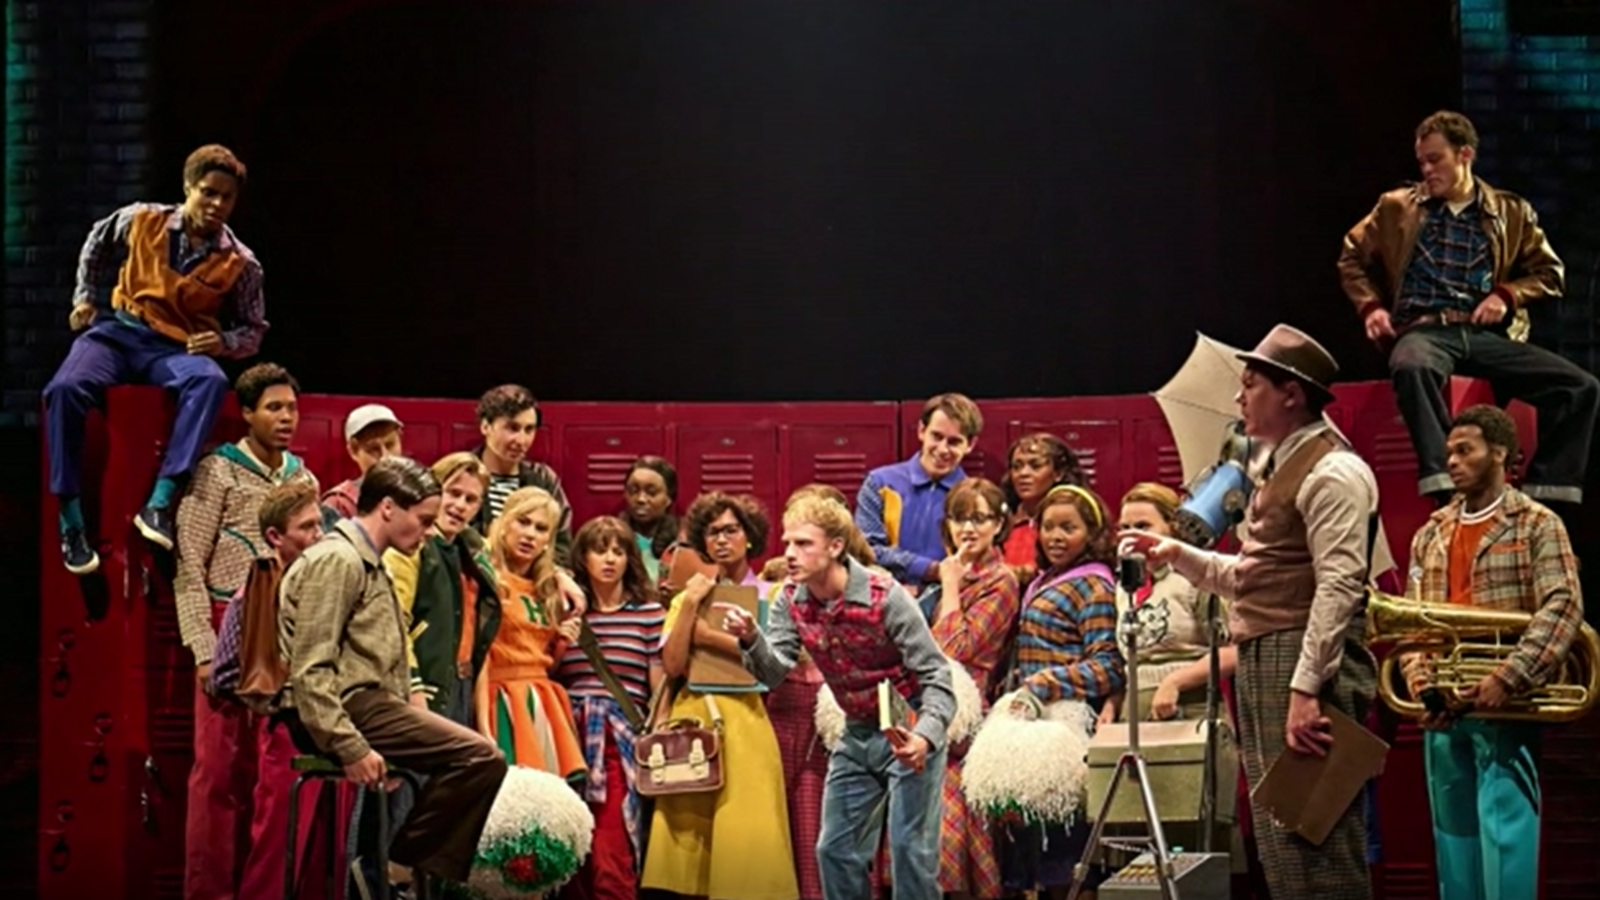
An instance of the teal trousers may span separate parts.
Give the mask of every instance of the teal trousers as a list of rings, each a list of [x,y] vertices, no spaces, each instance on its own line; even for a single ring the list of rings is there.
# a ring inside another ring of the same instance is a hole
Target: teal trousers
[[[1443,731],[1425,732],[1425,762],[1434,831],[1440,900],[1537,900],[1540,835],[1540,792],[1536,765],[1539,725],[1466,719]]]

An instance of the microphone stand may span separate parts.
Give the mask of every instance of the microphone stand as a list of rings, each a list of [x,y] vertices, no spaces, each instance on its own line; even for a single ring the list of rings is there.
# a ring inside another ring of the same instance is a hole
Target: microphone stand
[[[1119,789],[1126,785],[1125,777],[1135,779],[1140,793],[1148,834],[1146,838],[1153,861],[1154,874],[1162,900],[1178,900],[1174,869],[1148,776],[1147,763],[1139,746],[1138,683],[1138,657],[1137,648],[1140,631],[1136,608],[1131,602],[1124,616],[1127,637],[1126,670],[1128,748],[1120,756],[1083,852],[1075,866],[1067,900],[1076,900],[1086,888],[1090,869],[1104,849],[1102,842],[1104,828],[1112,809]],[[1120,560],[1119,582],[1130,598],[1145,581],[1145,566],[1143,556],[1129,556]]]

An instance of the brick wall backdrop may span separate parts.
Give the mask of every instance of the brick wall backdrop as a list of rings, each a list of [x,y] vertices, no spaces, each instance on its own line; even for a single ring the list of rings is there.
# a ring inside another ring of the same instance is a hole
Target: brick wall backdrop
[[[148,120],[150,73],[150,0],[11,0],[7,4],[7,34],[4,396],[0,404],[0,425],[35,425],[38,393],[63,355],[68,339],[64,319],[74,278],[76,252],[90,223],[117,206],[147,196]]]
[[[1463,107],[1481,132],[1483,146],[1478,170],[1487,181],[1526,196],[1536,207],[1556,249],[1567,265],[1567,297],[1560,303],[1534,312],[1534,340],[1559,352],[1591,371],[1600,370],[1600,325],[1596,322],[1600,256],[1600,175],[1595,163],[1600,123],[1600,35],[1545,35],[1514,32],[1509,0],[1459,0],[1459,21],[1463,79]]]
[[[0,630],[0,682],[7,685],[6,715],[0,717],[0,897],[35,896],[37,858],[38,608],[39,435],[37,429],[38,393],[64,354],[69,338],[65,323],[77,251],[91,222],[121,204],[148,195],[147,103],[150,92],[150,0],[8,0],[6,7],[4,234],[4,343],[0,361],[0,570],[6,573],[10,602],[6,628]]]

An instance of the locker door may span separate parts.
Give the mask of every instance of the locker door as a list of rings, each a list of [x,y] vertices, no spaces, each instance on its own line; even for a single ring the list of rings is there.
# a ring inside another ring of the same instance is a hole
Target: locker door
[[[1125,487],[1122,474],[1122,427],[1120,421],[1100,419],[1053,419],[1015,422],[1009,423],[1007,445],[1026,434],[1039,431],[1047,432],[1062,438],[1075,453],[1092,487],[1108,505],[1115,505]]]
[[[677,427],[677,454],[675,460],[679,470],[681,507],[686,509],[697,495],[711,491],[719,491],[730,494],[750,494],[763,504],[775,530],[782,499],[778,494],[778,427],[769,425],[688,424]],[[762,559],[771,554],[777,540],[770,535]]]
[[[562,446],[557,450],[567,463],[561,472],[563,485],[572,506],[574,530],[589,519],[601,515],[615,515],[623,506],[623,486],[628,468],[634,459],[645,454],[666,455],[663,428],[657,425],[570,425],[563,429]],[[680,499],[685,493],[680,476]]]
[[[1127,474],[1128,482],[1124,489],[1131,488],[1132,484],[1141,481],[1153,480],[1179,491],[1184,487],[1182,462],[1167,422],[1162,417],[1143,417],[1131,421],[1132,445],[1124,448],[1128,464]],[[1117,499],[1107,497],[1107,502],[1116,503]]]
[[[895,431],[891,423],[876,425],[797,425],[789,427],[789,468],[787,480],[780,487],[781,500],[803,485],[815,482],[831,485],[844,493],[853,509],[856,495],[869,470],[896,461]]]
[[[1411,535],[1425,522],[1432,511],[1431,503],[1417,492],[1418,467],[1415,453],[1407,429],[1389,385],[1381,382],[1364,382],[1350,387],[1340,400],[1340,406],[1349,400],[1347,436],[1353,447],[1372,468],[1378,487],[1381,513],[1391,551],[1403,574],[1407,570]]]

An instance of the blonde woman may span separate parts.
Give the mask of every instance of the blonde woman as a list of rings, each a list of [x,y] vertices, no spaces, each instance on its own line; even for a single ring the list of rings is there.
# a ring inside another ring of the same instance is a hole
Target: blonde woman
[[[1203,718],[1209,674],[1207,612],[1205,598],[1190,581],[1164,564],[1150,568],[1147,584],[1131,597],[1119,586],[1116,593],[1119,647],[1126,653],[1129,638],[1124,616],[1130,605],[1137,605],[1140,630],[1138,649],[1140,696],[1136,701],[1137,716],[1142,719]],[[1122,499],[1119,532],[1146,532],[1165,537],[1173,537],[1172,522],[1181,502],[1178,493],[1156,482],[1137,483]],[[1126,720],[1125,697],[1120,691],[1102,707],[1101,721]],[[1232,677],[1236,649],[1225,645],[1218,653],[1222,678]],[[1218,615],[1226,617],[1226,606],[1219,600]]]
[[[586,767],[567,692],[551,675],[568,643],[577,640],[582,614],[563,599],[556,569],[554,539],[562,517],[562,506],[545,490],[529,486],[510,493],[491,527],[488,542],[500,590],[502,621],[478,682],[476,709],[478,730],[495,741],[510,763],[544,770],[577,783],[584,778]]]

